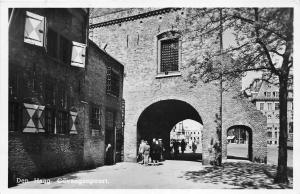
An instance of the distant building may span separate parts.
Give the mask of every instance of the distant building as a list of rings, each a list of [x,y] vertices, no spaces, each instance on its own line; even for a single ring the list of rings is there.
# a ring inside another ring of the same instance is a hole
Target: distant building
[[[198,126],[192,127],[187,125],[183,125],[186,123],[184,121],[180,121],[182,122],[177,123],[172,129],[170,133],[170,137],[171,141],[174,140],[178,141],[182,141],[184,139],[187,145],[186,150],[187,151],[192,151],[192,142],[196,142],[195,143],[197,146],[198,151],[201,150],[201,146],[202,140],[201,142],[202,134],[201,136],[202,125],[198,125],[200,126],[198,129]]]
[[[267,139],[268,144],[278,144],[279,140],[279,106],[280,108],[279,99],[279,87],[273,84],[268,83],[265,81],[259,80],[255,80],[251,85],[249,90],[247,92],[250,96],[250,100],[255,104],[256,108],[262,112],[267,118]],[[287,116],[288,130],[288,141],[293,142],[293,89],[290,87],[288,90]]]

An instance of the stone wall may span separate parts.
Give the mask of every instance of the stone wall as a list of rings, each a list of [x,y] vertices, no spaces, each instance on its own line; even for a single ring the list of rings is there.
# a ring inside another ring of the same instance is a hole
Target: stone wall
[[[126,103],[125,135],[125,161],[135,161],[136,154],[137,124],[140,115],[147,107],[156,102],[170,99],[181,100],[190,104],[197,110],[203,122],[203,163],[206,164],[214,159],[214,153],[212,147],[217,138],[216,131],[215,115],[219,113],[220,99],[220,95],[218,81],[210,83],[204,83],[200,81],[195,85],[191,84],[187,79],[190,70],[188,65],[193,57],[198,56],[202,56],[205,51],[212,49],[217,49],[218,46],[215,40],[211,40],[210,48],[202,49],[197,49],[199,42],[195,41],[190,38],[190,33],[185,33],[186,29],[187,19],[194,10],[188,9],[176,9],[140,16],[138,15],[155,9],[130,9],[108,15],[91,18],[90,21],[91,25],[101,22],[107,22],[104,26],[92,28],[90,32],[90,38],[101,47],[106,45],[106,51],[120,61],[125,67],[124,96]],[[243,120],[245,124],[251,123],[251,128],[254,134],[254,138],[258,138],[254,142],[254,156],[259,158],[260,161],[264,161],[266,154],[266,143],[263,142],[265,137],[264,118],[248,102],[235,100],[235,96],[240,92],[237,91],[225,93],[224,108],[224,113],[223,118],[224,126],[235,125],[237,121]],[[157,35],[172,30],[181,33],[180,44],[179,71],[175,74],[163,75],[159,73],[158,62],[158,44]],[[235,103],[239,103],[239,109],[231,109]],[[197,22],[201,23],[206,18],[200,18]],[[119,18],[128,18],[120,22]],[[113,25],[108,22],[112,20],[114,21]],[[223,143],[227,140],[223,138]],[[225,129],[223,126],[223,135]]]

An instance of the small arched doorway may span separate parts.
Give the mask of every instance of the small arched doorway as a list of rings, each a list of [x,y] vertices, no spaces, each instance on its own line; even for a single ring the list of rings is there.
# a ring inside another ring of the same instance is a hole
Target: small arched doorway
[[[194,107],[184,101],[171,99],[173,100],[162,100],[152,104],[145,109],[139,117],[137,124],[137,148],[138,148],[141,140],[146,140],[149,142],[151,142],[153,138],[161,139],[165,148],[167,155],[171,152],[170,141],[170,133],[173,127],[178,123],[184,120],[189,119],[193,120],[203,125],[202,120],[200,116]]]
[[[248,160],[252,161],[253,159],[253,149],[252,145],[253,139],[252,129],[250,127],[243,125],[234,125],[227,129],[227,139],[226,137],[227,145],[227,159],[235,159]]]

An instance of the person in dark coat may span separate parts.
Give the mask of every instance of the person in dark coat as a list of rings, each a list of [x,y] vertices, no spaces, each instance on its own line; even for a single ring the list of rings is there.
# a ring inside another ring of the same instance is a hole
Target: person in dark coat
[[[179,152],[179,144],[175,139],[173,143],[174,155],[174,159],[177,159]]]
[[[183,155],[186,148],[186,144],[184,140],[183,138],[180,144],[181,148],[181,152]]]
[[[151,163],[153,163],[153,159],[154,157],[153,152],[155,145],[156,140],[157,139],[153,138],[152,143],[150,145],[150,153]]]
[[[160,158],[160,147],[158,141],[156,140],[153,145],[152,147],[153,161],[154,165],[157,165]]]

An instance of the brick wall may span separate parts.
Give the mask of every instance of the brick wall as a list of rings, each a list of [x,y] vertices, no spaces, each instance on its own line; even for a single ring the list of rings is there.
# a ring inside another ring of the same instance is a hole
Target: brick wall
[[[186,81],[189,69],[188,64],[194,56],[201,56],[205,51],[218,48],[216,42],[211,40],[211,48],[201,49],[197,49],[197,42],[191,40],[188,33],[183,33],[181,37],[181,54],[180,71],[181,75],[174,77],[168,77],[158,78],[157,53],[157,35],[163,32],[171,30],[177,30],[180,32],[185,32],[186,19],[187,13],[193,12],[193,10],[188,9],[184,10],[173,11],[140,19],[138,18],[107,26],[91,29],[90,36],[96,44],[101,47],[107,43],[107,52],[113,56],[125,66],[124,93],[126,104],[125,114],[126,114],[124,137],[125,144],[124,151],[126,161],[135,161],[136,154],[137,124],[139,117],[144,110],[152,104],[158,101],[172,99],[181,100],[188,103],[195,108],[201,117],[203,122],[203,163],[206,164],[213,160],[214,156],[212,145],[217,139],[216,132],[215,114],[219,113],[220,98],[218,82],[205,84],[200,81],[196,86],[192,87],[191,83]],[[265,130],[264,132],[265,119],[248,102],[234,98],[238,93],[237,87],[235,92],[227,93],[224,102],[224,112],[223,121],[225,124],[223,128],[224,135],[225,126],[236,125],[237,121],[245,125],[251,122],[250,126],[256,139],[253,143],[254,156],[259,158],[263,162],[266,156]],[[92,24],[134,15],[144,11],[141,9],[130,9],[113,14],[89,19]],[[201,18],[197,21],[201,24]],[[227,141],[224,137],[222,141]],[[237,102],[239,106],[235,106]]]
[[[48,26],[55,29],[70,40],[79,42],[86,43],[86,28],[84,24],[89,16],[80,9],[16,9],[10,30],[9,37],[9,70],[10,92],[10,101],[16,101],[22,104],[27,99],[35,99],[35,103],[46,106],[45,101],[45,87],[44,83],[47,82],[54,87],[54,97],[60,86],[63,87],[66,94],[66,111],[74,111],[78,113],[75,123],[77,134],[33,133],[22,133],[24,126],[20,126],[16,131],[9,131],[9,182],[10,186],[15,184],[16,178],[29,179],[41,177],[48,177],[60,175],[64,173],[82,169],[93,168],[104,164],[105,154],[104,136],[105,128],[105,121],[104,114],[106,106],[118,107],[119,114],[122,96],[121,92],[119,101],[115,101],[108,103],[106,97],[106,67],[109,62],[115,65],[116,61],[94,45],[89,45],[86,57],[88,60],[85,68],[73,67],[49,56],[45,48],[25,43],[24,38],[25,10],[47,17]],[[101,108],[101,131],[95,131],[90,128],[90,112],[91,104],[98,104]],[[118,66],[123,75],[123,67],[119,63]]]

